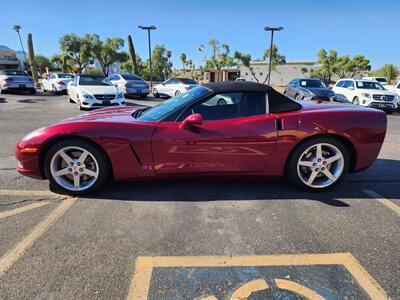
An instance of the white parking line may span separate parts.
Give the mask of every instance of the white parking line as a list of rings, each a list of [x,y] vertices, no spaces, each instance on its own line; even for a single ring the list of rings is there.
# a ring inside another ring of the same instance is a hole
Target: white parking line
[[[47,215],[45,219],[35,226],[31,232],[24,238],[15,245],[10,251],[0,258],[0,279],[4,276],[7,271],[34,245],[36,241],[40,239],[47,231],[50,227],[53,224],[76,202],[76,198],[70,198],[65,200],[56,208],[49,214]]]
[[[0,190],[0,196],[39,196],[52,197],[59,196],[59,195],[50,191],[30,190],[6,190],[2,189],[4,190]]]
[[[16,215],[30,210],[50,204],[50,202],[46,201],[42,201],[40,202],[32,203],[24,206],[13,209],[8,211],[0,212],[0,219]]]
[[[373,198],[379,202],[392,210],[399,215],[400,215],[400,206],[397,205],[390,200],[385,198],[372,190],[364,189],[363,191],[368,195]]]

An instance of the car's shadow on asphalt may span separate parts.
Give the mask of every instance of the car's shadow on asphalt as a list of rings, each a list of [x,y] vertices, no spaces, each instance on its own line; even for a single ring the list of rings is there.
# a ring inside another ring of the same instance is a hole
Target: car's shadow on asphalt
[[[185,202],[218,201],[267,200],[300,200],[304,199],[317,201],[332,206],[345,208],[350,206],[348,201],[344,202],[340,199],[363,199],[370,198],[364,190],[371,189],[387,198],[399,198],[400,194],[395,186],[400,186],[400,161],[396,160],[378,159],[370,169],[361,173],[348,174],[342,183],[330,190],[323,192],[307,192],[294,188],[286,180],[275,180],[259,178],[250,178],[246,177],[230,179],[213,178],[203,179],[170,179],[150,181],[140,181],[125,183],[112,183],[101,192],[84,198],[130,201],[178,201]]]
[[[29,98],[27,99],[17,100],[17,102],[22,103],[28,103],[30,104],[35,103],[44,102],[48,101],[46,99],[36,98]]]
[[[5,98],[1,98],[0,96],[0,103],[7,103],[6,99]]]

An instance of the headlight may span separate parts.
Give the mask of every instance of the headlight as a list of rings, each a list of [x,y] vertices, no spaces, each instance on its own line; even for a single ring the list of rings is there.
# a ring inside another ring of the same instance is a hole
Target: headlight
[[[362,93],[361,95],[366,98],[371,98],[371,95],[368,93]]]
[[[93,96],[87,93],[83,92],[82,94],[83,98],[88,99],[93,99]]]
[[[118,94],[117,92],[116,99],[123,99],[124,97],[122,93],[120,91]]]
[[[31,132],[25,136],[24,136],[22,140],[25,141],[33,138],[39,135],[43,132],[45,128],[43,127],[38,129],[37,129]]]

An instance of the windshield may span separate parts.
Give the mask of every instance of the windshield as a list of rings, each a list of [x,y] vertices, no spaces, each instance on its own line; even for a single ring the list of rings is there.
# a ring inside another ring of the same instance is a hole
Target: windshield
[[[306,79],[304,80],[300,80],[300,86],[303,87],[310,87],[321,88],[325,88],[326,86],[322,81],[313,79]]]
[[[81,76],[79,80],[79,85],[94,86],[112,86],[111,82],[109,80],[102,76]]]
[[[207,95],[210,91],[206,88],[201,86],[192,89],[184,93],[178,95],[154,107],[143,112],[138,119],[142,121],[149,122],[159,121],[164,117],[177,108],[184,106],[190,103],[194,100],[201,97]]]
[[[132,80],[145,81],[140,77],[135,75],[127,74],[122,74],[124,75],[120,75],[126,80]]]
[[[362,89],[372,89],[381,90],[385,90],[385,89],[380,83],[371,81],[358,81],[356,82],[357,88]]]
[[[59,75],[58,73],[58,78],[65,78],[69,79],[74,77],[74,75],[65,73],[60,73]]]
[[[4,75],[15,76],[28,76],[27,73],[21,70],[5,70],[1,73],[4,73]]]

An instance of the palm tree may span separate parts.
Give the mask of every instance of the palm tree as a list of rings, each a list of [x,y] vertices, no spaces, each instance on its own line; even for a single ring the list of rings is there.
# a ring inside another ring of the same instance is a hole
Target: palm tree
[[[182,62],[183,66],[184,76],[186,76],[185,68],[186,60],[186,54],[182,53],[180,56],[180,61]]]
[[[169,50],[167,50],[166,53],[166,57],[168,58],[168,62],[170,62],[170,59],[172,55],[172,52]]]
[[[23,45],[20,34],[20,30],[22,29],[22,26],[18,24],[17,24],[13,26],[13,30],[17,32],[19,37],[20,42],[24,57],[24,61],[26,62],[26,57]]]

